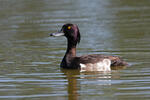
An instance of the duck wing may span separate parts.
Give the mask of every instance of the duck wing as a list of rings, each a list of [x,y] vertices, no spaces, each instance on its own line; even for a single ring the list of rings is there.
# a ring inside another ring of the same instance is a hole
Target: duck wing
[[[111,66],[124,66],[129,65],[119,57],[115,56],[107,56],[98,54],[94,54],[92,55],[88,55],[77,57],[78,61],[83,64],[92,63],[93,64],[103,60],[104,59],[110,59],[111,61]]]

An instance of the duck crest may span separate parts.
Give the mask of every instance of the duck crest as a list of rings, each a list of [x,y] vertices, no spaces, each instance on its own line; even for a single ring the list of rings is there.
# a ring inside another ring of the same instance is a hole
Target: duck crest
[[[80,36],[81,38],[80,33],[78,26],[77,25],[73,25],[73,27],[72,27],[74,31],[74,36],[75,42],[76,40],[79,45],[80,42]]]

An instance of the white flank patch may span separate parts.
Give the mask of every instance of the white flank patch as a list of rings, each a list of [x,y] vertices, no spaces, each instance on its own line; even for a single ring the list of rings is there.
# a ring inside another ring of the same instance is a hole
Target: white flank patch
[[[111,66],[111,61],[109,59],[105,59],[102,61],[97,62],[99,63],[91,64],[93,63],[84,64],[80,63],[81,68],[81,72],[86,71],[111,71],[110,64]]]
[[[81,72],[87,71],[86,70],[86,65],[81,63],[80,64],[81,68],[80,66],[81,70]]]

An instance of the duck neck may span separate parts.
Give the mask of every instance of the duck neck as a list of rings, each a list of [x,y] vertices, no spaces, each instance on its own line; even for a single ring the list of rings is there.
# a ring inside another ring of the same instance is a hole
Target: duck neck
[[[65,56],[74,57],[76,56],[76,44],[74,44],[68,40],[67,49],[66,54],[65,52]]]
[[[70,65],[74,57],[76,57],[76,44],[73,44],[72,41],[68,41],[67,48],[66,52],[61,64],[61,67],[70,67]]]

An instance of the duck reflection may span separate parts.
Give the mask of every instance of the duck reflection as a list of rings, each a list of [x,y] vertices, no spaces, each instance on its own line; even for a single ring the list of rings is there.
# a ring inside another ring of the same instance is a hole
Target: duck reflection
[[[67,85],[68,95],[68,100],[78,100],[79,99],[78,96],[79,96],[78,92],[80,89],[80,83],[76,80],[79,78],[80,72],[79,70],[67,70],[69,69],[65,70],[67,69],[62,69],[62,72],[65,74],[68,81],[68,87]]]
[[[102,87],[100,86],[107,85],[111,85],[111,72],[92,72],[94,71],[90,72],[80,72],[80,70],[71,70],[61,69],[61,71],[65,74],[68,81],[67,89],[68,91],[68,100],[78,100],[80,96],[81,95],[85,93],[87,94],[88,92],[88,90],[85,90],[89,87],[91,87],[91,84],[93,86],[97,85],[95,86],[99,86],[100,89]],[[86,89],[82,87],[86,86]]]

